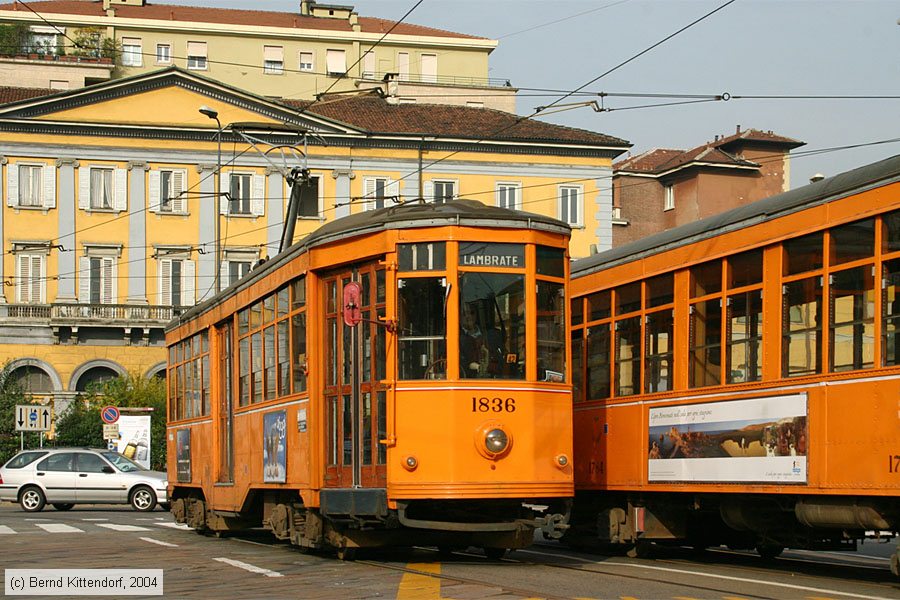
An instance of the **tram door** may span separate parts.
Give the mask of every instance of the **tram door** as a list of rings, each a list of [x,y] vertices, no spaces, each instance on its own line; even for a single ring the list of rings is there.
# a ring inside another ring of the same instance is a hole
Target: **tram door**
[[[372,262],[326,275],[323,279],[324,305],[326,309],[325,343],[326,355],[325,389],[326,443],[326,460],[325,487],[345,488],[356,487],[386,487],[386,447],[379,441],[386,438],[386,388],[381,382],[386,378],[385,339],[384,327],[377,322],[385,316],[385,272]],[[347,326],[342,319],[343,287],[353,280],[361,285],[360,307],[363,321],[354,327]]]

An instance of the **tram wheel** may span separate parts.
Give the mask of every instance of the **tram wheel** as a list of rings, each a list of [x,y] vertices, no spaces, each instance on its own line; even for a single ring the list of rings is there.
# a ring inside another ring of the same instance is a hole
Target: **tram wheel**
[[[760,544],[756,546],[756,550],[760,557],[765,560],[772,560],[781,555],[785,548],[782,546],[775,544]]]
[[[483,549],[485,554],[488,559],[496,561],[501,560],[505,555],[508,549],[499,547],[484,547]]]

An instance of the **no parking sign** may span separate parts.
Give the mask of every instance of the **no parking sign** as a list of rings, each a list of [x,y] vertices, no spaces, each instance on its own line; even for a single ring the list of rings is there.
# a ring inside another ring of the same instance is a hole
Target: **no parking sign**
[[[120,416],[120,412],[118,408],[113,406],[107,406],[101,410],[101,418],[103,422],[109,424],[113,424],[117,422]]]

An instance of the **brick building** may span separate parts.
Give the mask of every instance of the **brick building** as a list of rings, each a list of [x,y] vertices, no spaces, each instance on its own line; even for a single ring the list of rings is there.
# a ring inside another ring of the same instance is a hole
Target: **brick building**
[[[804,142],[778,135],[772,132],[753,129],[741,130],[740,125],[732,136],[717,136],[713,141],[687,151],[676,149],[653,149],[613,164],[613,243],[614,247],[786,191],[790,188],[790,150],[802,146]]]

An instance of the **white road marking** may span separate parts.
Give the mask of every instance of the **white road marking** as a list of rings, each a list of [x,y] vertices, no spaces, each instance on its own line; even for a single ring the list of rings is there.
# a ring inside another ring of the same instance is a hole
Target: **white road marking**
[[[104,518],[82,518],[83,521],[107,521],[110,519]]]
[[[131,525],[118,524],[110,523],[97,523],[97,526],[100,527],[110,529],[116,531],[128,532],[147,531],[151,531],[151,529],[143,527]]]
[[[254,573],[266,575],[268,577],[283,577],[283,574],[239,561],[222,557],[218,558],[214,558],[213,560],[234,566]]]
[[[728,576],[682,569],[678,569],[633,563],[603,562],[581,559],[570,555],[524,550],[516,550],[522,553],[553,556],[577,561],[602,567],[624,567],[680,574],[698,577],[703,577],[736,582],[765,585],[826,595],[831,595],[869,600],[889,600],[884,597],[858,594],[823,588],[819,588],[747,578]]]
[[[23,520],[28,521],[48,521],[51,519],[43,518],[26,518]]]
[[[85,531],[69,525],[58,523],[35,523],[36,526],[41,528],[50,533],[82,533]]]
[[[7,526],[1,525],[0,526],[0,534],[14,534],[17,532]]]
[[[167,527],[175,529],[184,530],[194,530],[185,524],[179,523],[166,522],[164,523],[155,523],[155,525],[160,526]]]
[[[147,537],[140,537],[141,540],[152,543],[167,547],[171,547],[175,548],[179,547],[178,545],[162,541]]]

